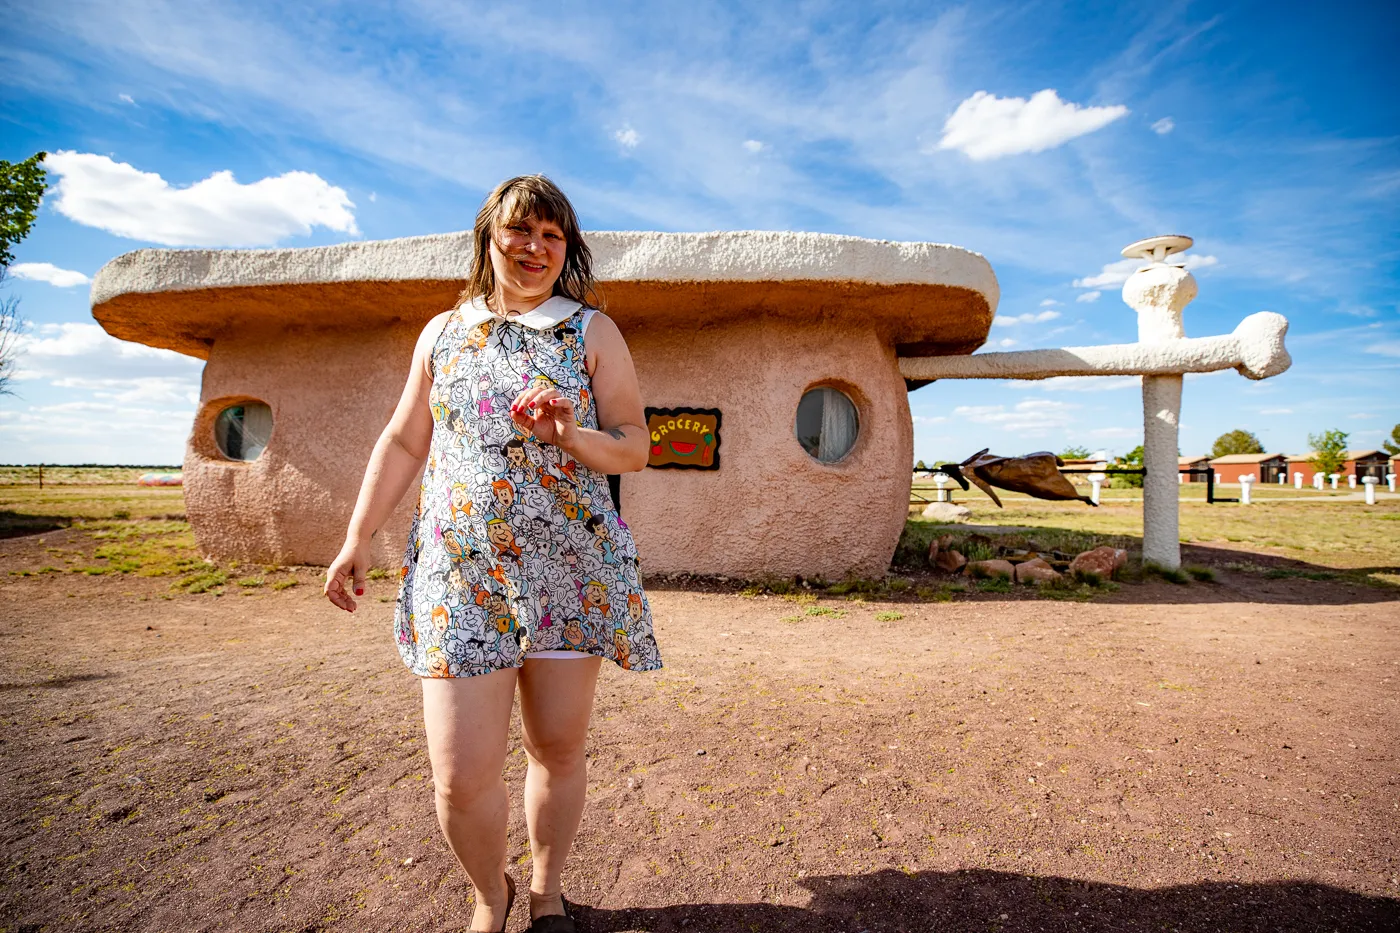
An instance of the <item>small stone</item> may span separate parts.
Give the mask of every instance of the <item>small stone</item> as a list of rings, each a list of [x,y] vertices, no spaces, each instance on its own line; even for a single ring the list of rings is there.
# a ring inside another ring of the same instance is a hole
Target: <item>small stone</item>
[[[634,790],[639,789],[642,785],[642,779],[635,777],[629,777],[627,781],[627,786],[629,790]]]
[[[1014,574],[1014,568],[1008,561],[997,559],[970,562],[965,569],[966,574],[979,578],[1004,577],[1010,579]]]
[[[956,573],[966,565],[967,560],[958,550],[942,549],[938,554],[934,562],[938,569],[951,573]]]
[[[694,753],[698,756],[705,756],[707,753],[705,749],[699,749]]]
[[[1094,574],[1104,580],[1111,579],[1118,569],[1126,564],[1126,550],[1102,546],[1079,554],[1070,563],[1069,572],[1074,575]]]
[[[1015,579],[1017,583],[1040,583],[1059,579],[1061,575],[1043,559],[1037,557],[1018,564],[1015,569]]]
[[[413,865],[414,861],[413,857],[409,857],[404,860],[402,864],[406,867],[410,867]]]
[[[964,522],[971,516],[971,510],[967,507],[950,502],[931,502],[923,509],[922,517],[941,522]]]

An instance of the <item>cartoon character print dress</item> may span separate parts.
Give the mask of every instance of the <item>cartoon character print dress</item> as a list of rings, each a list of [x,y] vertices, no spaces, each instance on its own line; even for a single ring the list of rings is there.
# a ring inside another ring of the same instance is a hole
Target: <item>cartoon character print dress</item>
[[[577,462],[557,446],[540,442],[511,420],[511,400],[531,385],[551,385],[574,403],[577,422],[584,428],[598,427],[585,360],[584,335],[593,310],[556,295],[532,311],[509,320],[494,317],[479,298],[452,311],[431,353],[433,435],[405,557],[395,615],[396,639],[404,662],[417,676],[467,677],[522,665],[527,652],[570,651],[602,656],[629,670],[653,670],[662,667],[632,535],[616,511],[605,476]]]

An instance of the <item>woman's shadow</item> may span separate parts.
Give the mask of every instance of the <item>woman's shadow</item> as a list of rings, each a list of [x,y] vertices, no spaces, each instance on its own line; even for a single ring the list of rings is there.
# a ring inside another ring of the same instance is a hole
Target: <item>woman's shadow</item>
[[[1150,890],[1050,876],[1032,876],[985,870],[907,873],[887,870],[868,875],[815,877],[800,882],[812,892],[811,904],[803,908],[762,903],[734,904],[684,904],[666,907],[613,910],[580,908],[579,928],[590,933],[637,931],[812,931],[816,933],[955,931],[1014,933],[1021,931],[1172,931],[1176,933],[1217,933],[1221,931],[1400,931],[1400,899],[1358,894],[1328,885],[1304,881],[1252,883],[1209,882]]]

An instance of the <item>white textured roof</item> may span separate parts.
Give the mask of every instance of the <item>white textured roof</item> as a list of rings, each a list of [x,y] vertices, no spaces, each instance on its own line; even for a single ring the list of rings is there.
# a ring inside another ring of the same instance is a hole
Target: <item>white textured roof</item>
[[[952,245],[886,241],[828,234],[754,231],[703,233],[607,232],[586,233],[599,282],[699,282],[823,281],[885,285],[937,285],[964,288],[980,293],[994,311],[1000,291],[990,265],[982,255]],[[389,240],[355,242],[323,247],[260,250],[142,249],[116,257],[98,270],[90,290],[93,307],[123,295],[259,286],[277,286],[337,283],[465,280],[471,261],[472,233],[460,232]]]

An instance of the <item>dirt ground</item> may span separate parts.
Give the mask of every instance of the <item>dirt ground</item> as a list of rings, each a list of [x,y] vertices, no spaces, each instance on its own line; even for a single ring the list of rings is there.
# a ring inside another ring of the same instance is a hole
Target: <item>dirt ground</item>
[[[642,676],[604,666],[592,736],[588,806],[565,886],[588,931],[1394,930],[1400,927],[1400,605],[1395,588],[1222,572],[1214,584],[1137,583],[1082,604],[983,594],[952,601],[798,602],[719,586],[651,589],[665,670]],[[77,930],[466,930],[470,914],[468,886],[437,832],[416,682],[399,663],[390,632],[392,580],[372,581],[364,609],[351,618],[322,601],[312,568],[279,572],[299,585],[173,594],[167,578],[12,572],[40,567],[75,528],[0,542],[0,931]],[[518,803],[525,762],[517,750],[506,775],[514,795],[509,854],[518,881],[528,879],[529,853]],[[523,931],[529,920],[519,899],[509,929]]]

